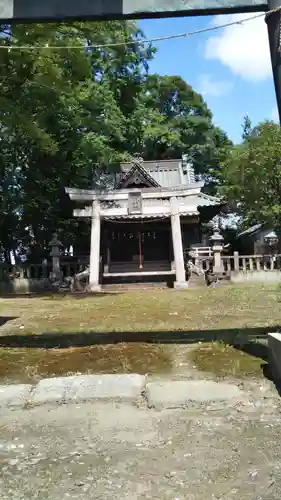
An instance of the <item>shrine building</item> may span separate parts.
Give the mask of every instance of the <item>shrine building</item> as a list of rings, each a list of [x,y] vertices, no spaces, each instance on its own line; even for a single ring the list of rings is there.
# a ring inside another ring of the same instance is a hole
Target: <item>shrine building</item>
[[[90,218],[91,224],[90,259],[90,270],[89,287],[91,291],[100,290],[101,284],[111,279],[121,283],[124,279],[138,281],[143,278],[153,281],[163,277],[163,281],[172,279],[175,288],[186,288],[185,252],[193,246],[200,245],[202,238],[201,231],[202,223],[208,222],[220,212],[222,204],[219,199],[202,193],[204,181],[196,181],[193,168],[184,158],[177,160],[145,161],[134,159],[129,163],[122,164],[119,172],[111,177],[112,187],[106,189],[101,187],[89,190],[70,188],[66,188],[66,192],[72,200],[84,206],[74,210],[74,216]]]

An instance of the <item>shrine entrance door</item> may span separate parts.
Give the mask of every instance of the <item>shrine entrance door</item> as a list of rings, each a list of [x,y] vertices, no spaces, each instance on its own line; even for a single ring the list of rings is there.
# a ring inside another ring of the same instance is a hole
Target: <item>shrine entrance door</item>
[[[155,225],[152,223],[141,223],[125,224],[119,224],[112,228],[110,243],[110,257],[111,263],[116,262],[133,262],[140,267],[145,265],[146,262],[156,261],[162,261],[171,262],[171,240],[169,224]]]

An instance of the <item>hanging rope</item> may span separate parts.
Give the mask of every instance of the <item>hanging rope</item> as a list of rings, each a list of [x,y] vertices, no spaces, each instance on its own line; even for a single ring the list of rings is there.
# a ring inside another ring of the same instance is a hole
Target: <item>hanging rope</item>
[[[170,215],[168,215],[160,218],[144,219],[121,219],[123,220],[111,218],[105,218],[104,220],[107,222],[111,222],[123,224],[132,224],[130,223],[136,224],[140,224],[156,222],[162,222],[166,220],[167,218],[168,220],[170,219]]]

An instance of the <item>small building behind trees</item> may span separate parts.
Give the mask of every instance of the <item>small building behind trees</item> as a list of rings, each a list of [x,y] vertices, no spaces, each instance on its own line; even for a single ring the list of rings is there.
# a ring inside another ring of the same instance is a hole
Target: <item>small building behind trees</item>
[[[236,240],[236,247],[239,253],[247,255],[258,255],[256,254],[264,255],[278,252],[277,251],[278,245],[278,238],[276,232],[270,227],[264,224],[256,224],[245,230],[237,235]]]

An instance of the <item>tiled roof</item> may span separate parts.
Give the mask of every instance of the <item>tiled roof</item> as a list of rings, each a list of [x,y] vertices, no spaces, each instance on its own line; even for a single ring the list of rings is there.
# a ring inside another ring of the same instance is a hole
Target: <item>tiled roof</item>
[[[261,224],[256,224],[245,230],[237,235],[237,238],[239,238],[243,236],[249,236],[254,234],[260,230],[264,226]]]
[[[149,171],[150,175],[154,178],[157,183],[164,187],[176,186],[181,184],[181,180],[180,173],[178,168],[174,169],[168,170],[160,169],[159,170]]]
[[[271,229],[273,228],[268,228],[263,224],[257,224],[253,226],[242,232],[237,235],[237,239],[238,238],[245,236],[253,236],[261,230],[265,230],[267,229],[268,231],[269,232],[264,235],[265,238],[277,238],[277,235],[274,230]]]
[[[122,178],[116,188],[120,187],[119,188],[126,186],[126,184],[134,175],[135,173],[139,178],[139,176],[152,187],[160,187],[159,183],[158,183],[150,173],[143,165],[143,164],[136,163],[133,165],[131,165],[131,168],[127,170],[125,176]]]
[[[179,163],[181,163],[181,159],[174,159],[170,160],[148,161],[143,161],[142,164],[145,169],[151,172],[156,171],[160,168],[168,171],[175,168],[178,168]],[[130,162],[126,162],[121,164],[121,168],[123,172],[126,172],[132,168],[132,163]]]
[[[191,165],[187,165],[183,169],[182,160],[180,159],[170,159],[172,160],[149,161],[143,161],[142,166],[153,179],[162,187],[172,187],[182,185],[186,185],[191,184],[195,182],[195,178],[194,171]],[[126,176],[133,166],[131,162],[129,162],[121,164],[121,169]]]

